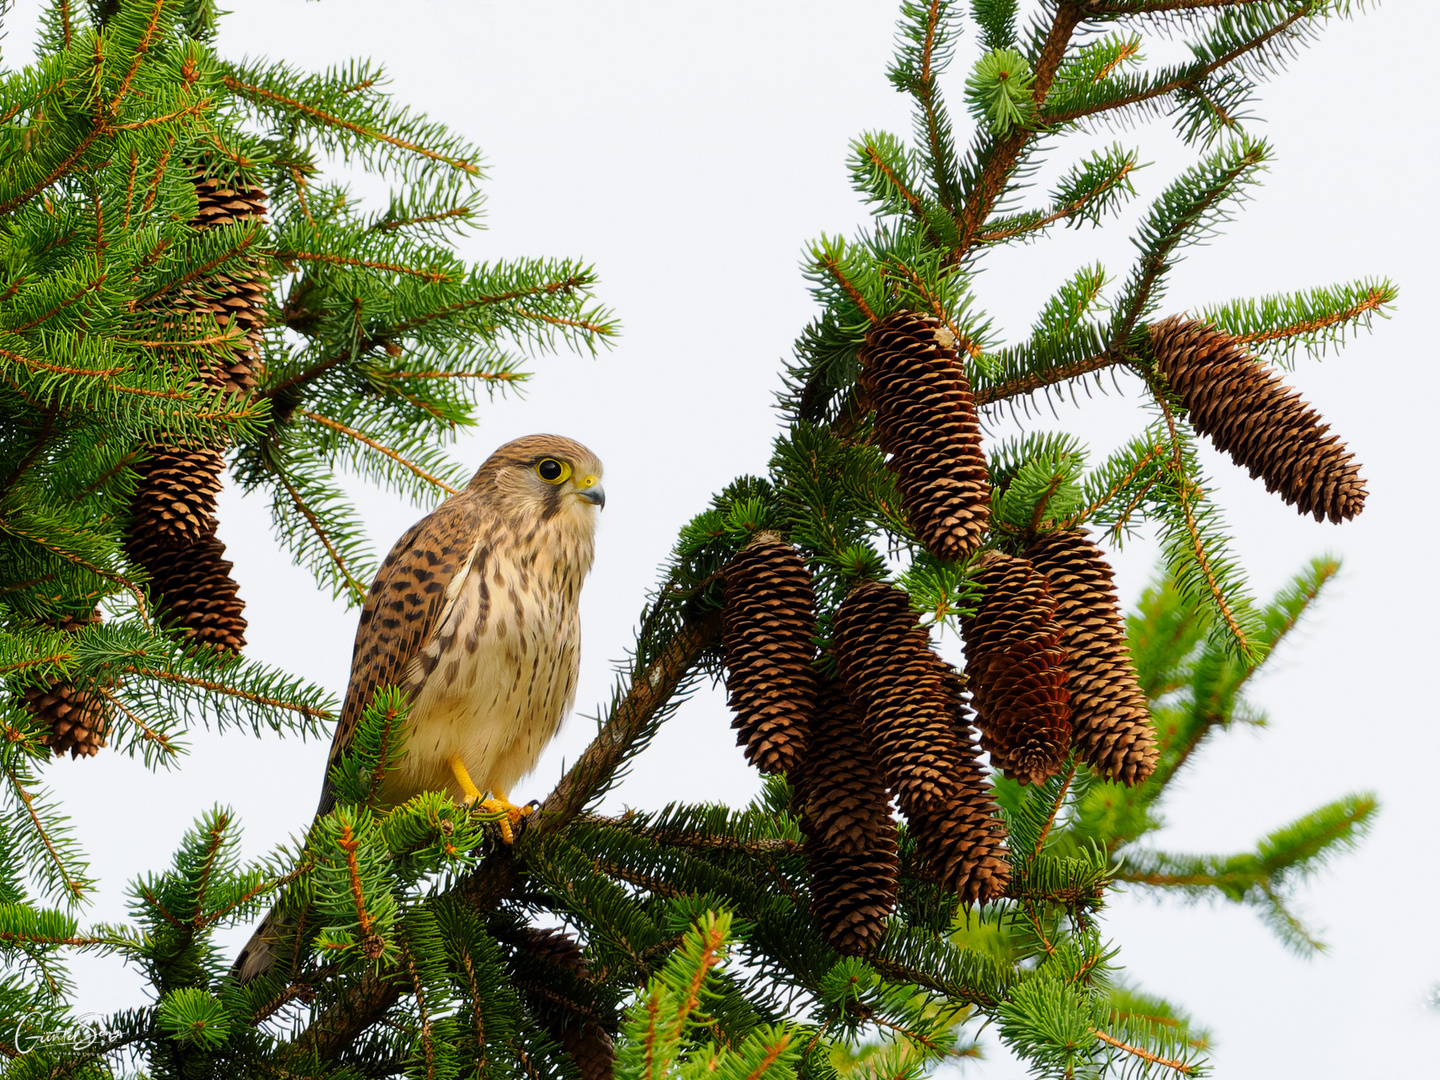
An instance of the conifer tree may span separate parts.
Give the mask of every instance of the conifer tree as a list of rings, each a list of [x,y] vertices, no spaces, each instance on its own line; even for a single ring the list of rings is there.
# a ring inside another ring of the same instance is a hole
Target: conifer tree
[[[1202,1074],[1206,1033],[1164,998],[1119,979],[1102,909],[1117,885],[1248,904],[1296,951],[1318,946],[1288,902],[1306,875],[1359,841],[1376,811],[1373,796],[1347,795],[1232,855],[1176,855],[1135,843],[1160,829],[1159,805],[1201,741],[1254,717],[1242,690],[1339,568],[1319,559],[1266,605],[1251,598],[1197,464],[1195,438],[1210,438],[1303,512],[1343,521],[1364,507],[1359,468],[1267,362],[1341,342],[1395,299],[1389,282],[1369,281],[1188,311],[1166,304],[1166,276],[1180,252],[1231,214],[1271,151],[1236,118],[1294,48],[1361,5],[1343,0],[1046,0],[1023,26],[1017,0],[903,2],[891,83],[915,103],[914,139],[866,132],[852,144],[850,176],[876,221],[853,239],[822,237],[805,262],[820,312],[798,337],[768,475],[737,477],[680,534],[594,740],[510,847],[487,818],[433,792],[391,809],[371,804],[372,777],[395,757],[404,698],[378,691],[334,780],[338,801],[295,849],[243,866],[231,810],[204,810],[165,870],[136,869],[130,924],[81,926],[91,884],[78,843],[40,784],[44,768],[84,768],[95,751],[169,761],[187,725],[319,732],[337,709],[320,689],[244,658],[243,614],[212,503],[221,478],[270,495],[275,534],[324,589],[358,602],[372,571],[365,540],[330,468],[335,461],[426,503],[461,479],[442,447],[477,399],[522,377],[521,360],[562,345],[593,350],[615,332],[588,266],[558,259],[465,265],[449,243],[477,215],[479,167],[468,142],[393,102],[362,62],[320,74],[224,58],[210,0],[55,0],[34,65],[0,75],[0,767],[0,1010],[7,1075],[702,1077],[824,1080],[839,1068],[910,1077],[961,1053],[987,1023],[1037,1076]],[[1197,156],[1144,215],[1127,277],[1089,266],[1058,286],[1023,342],[999,341],[972,285],[991,248],[1040,239],[1053,225],[1102,225],[1131,197],[1139,152],[1119,145],[1080,159],[1039,206],[1022,198],[1035,155],[1098,123],[1167,115]],[[768,777],[753,804],[600,815],[593,808],[701,678],[728,678],[742,746]],[[987,446],[978,421],[1113,369],[1138,375],[1158,418],[1097,464],[1074,437],[1036,432]],[[152,995],[73,1040],[67,959],[76,949],[121,957],[145,973]],[[294,919],[271,972],[241,986],[213,938],[218,928],[254,921],[284,889]],[[1122,627],[1103,549],[1143,525],[1162,537],[1163,574]],[[333,176],[339,158],[398,184],[386,208],[368,211]],[[1146,68],[1142,48],[1157,33],[1183,37],[1193,61]],[[941,663],[929,636],[948,627],[966,640],[965,671]],[[984,51],[969,74],[946,71],[966,23]]]

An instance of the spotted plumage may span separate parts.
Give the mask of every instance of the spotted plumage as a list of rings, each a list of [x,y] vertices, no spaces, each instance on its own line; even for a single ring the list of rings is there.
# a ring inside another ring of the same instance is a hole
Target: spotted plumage
[[[447,790],[458,800],[475,802],[492,792],[484,807],[508,811],[501,828],[507,839],[520,811],[507,801],[511,786],[529,771],[575,701],[580,643],[578,596],[593,559],[596,517],[604,502],[601,462],[581,444],[555,435],[533,435],[507,443],[488,458],[464,489],[405,532],[386,557],[361,609],[348,687],[327,765],[341,761],[351,745],[365,707],[377,689],[394,684],[406,693],[409,720],[403,762],[379,781],[377,803],[391,807],[424,790]],[[267,937],[276,921],[274,912],[236,963],[237,974],[246,981],[270,966]],[[327,769],[317,814],[326,814],[336,802]]]

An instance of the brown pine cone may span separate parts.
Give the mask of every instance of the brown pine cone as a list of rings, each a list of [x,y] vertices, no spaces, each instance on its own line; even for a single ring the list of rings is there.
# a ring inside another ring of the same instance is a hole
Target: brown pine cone
[[[1204,323],[1172,316],[1149,327],[1155,367],[1186,408],[1192,425],[1253,476],[1263,478],[1267,491],[1277,491],[1302,513],[1339,523],[1361,513],[1367,493],[1356,461],[1337,436],[1326,437],[1328,427],[1294,389],[1286,386],[1277,373],[1252,357],[1232,337]]]
[[[1130,655],[1110,566],[1084,530],[1041,533],[1025,555],[1044,576],[1057,605],[1055,617],[1062,629],[1061,643],[1069,653],[1066,665],[1072,715],[1072,737],[1077,751],[1103,776],[1132,786],[1151,775],[1159,756],[1149,708]]]
[[[612,1080],[614,1065],[614,1046],[609,1034],[593,1018],[568,1010],[563,1001],[538,991],[526,995],[532,1012],[550,1035],[563,1047],[575,1063],[582,1080]],[[531,958],[566,971],[580,979],[588,979],[589,971],[578,943],[561,929],[525,927],[521,932],[521,945]]]
[[[731,560],[726,569],[723,632],[728,700],[736,715],[732,724],[749,761],[764,773],[784,772],[794,768],[804,753],[807,734],[816,707],[817,677],[814,669],[815,599],[811,577],[797,550],[773,534],[762,533]]]
[[[158,609],[161,624],[168,629],[183,628],[187,637],[199,644],[209,644],[237,654],[244,648],[247,622],[243,615],[244,605],[238,596],[238,585],[231,576],[233,563],[223,558],[226,546],[212,534],[191,545],[171,548],[163,539],[152,536],[127,538],[127,551],[133,560],[151,571],[151,596]]]
[[[868,582],[855,586],[841,604],[834,621],[835,656],[846,694],[861,714],[872,746],[889,788],[908,817],[948,804],[959,794],[953,774],[961,752],[950,719],[948,699],[926,632],[921,628],[904,591],[882,583]]]
[[[1041,783],[1059,771],[1069,750],[1071,718],[1060,626],[1054,619],[1056,606],[1043,578],[1027,561],[991,551],[973,580],[985,590],[975,614],[962,619],[967,675],[973,693],[982,746],[990,755],[992,764],[1020,783]]]
[[[139,479],[131,505],[132,517],[127,531],[139,535],[155,535],[169,538],[174,546],[192,544],[215,531],[214,514],[224,466],[223,457],[219,451],[200,448],[171,448],[151,447],[147,458],[134,466]]]
[[[980,749],[970,724],[964,676],[936,657],[936,662],[950,705],[950,713],[961,751],[954,773],[959,791],[956,798],[935,812],[913,817],[909,823],[920,856],[940,886],[957,893],[962,902],[983,904],[1000,898],[1009,884],[1011,870],[1005,845],[1006,831],[993,798],[993,789],[979,759]]]
[[[882,828],[873,845],[856,854],[847,854],[821,843],[818,831],[808,818],[801,817],[801,830],[806,835],[805,854],[811,877],[812,907],[826,939],[834,949],[846,955],[862,955],[870,950],[884,934],[887,919],[895,905],[899,868],[896,828],[892,820]]]
[[[220,370],[211,374],[214,381],[236,395],[246,395],[256,387],[262,370],[258,345],[264,328],[269,279],[259,260],[255,258],[242,270],[231,269],[209,275],[184,292],[185,301],[196,311],[209,313],[223,326],[232,319],[243,332],[243,338],[231,347],[230,355]],[[266,192],[256,187],[231,188],[212,177],[197,177],[194,182],[200,206],[193,223],[198,228],[210,228],[229,224],[266,221]]]
[[[902,310],[870,328],[860,351],[861,381],[874,412],[880,448],[891,455],[886,464],[896,475],[906,515],[922,544],[938,558],[963,560],[977,549],[989,524],[989,484],[973,396],[951,334],[935,317]]]
[[[821,686],[815,724],[803,766],[796,776],[801,812],[811,823],[818,841],[838,853],[853,856],[875,848],[882,834],[895,826],[884,781],[860,719],[837,683],[825,682]]]
[[[552,928],[522,927],[520,933],[520,943],[530,956],[544,963],[558,967],[580,978],[588,977],[588,966],[578,942],[562,928]]]
[[[73,758],[93,756],[108,743],[105,738],[113,713],[113,707],[101,693],[77,688],[64,679],[51,677],[45,685],[28,687],[22,695],[24,707],[41,722],[50,727],[50,733],[44,740],[58,757],[68,751]],[[73,633],[100,621],[99,611],[95,609],[88,618],[65,618],[55,624],[55,628],[68,633]]]

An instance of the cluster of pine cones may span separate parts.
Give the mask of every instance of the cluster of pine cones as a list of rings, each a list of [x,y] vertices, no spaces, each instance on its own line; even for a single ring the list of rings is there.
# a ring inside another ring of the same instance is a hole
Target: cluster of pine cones
[[[990,553],[980,574],[986,599],[965,626],[968,679],[937,657],[903,589],[866,581],[849,592],[833,618],[833,652],[838,679],[827,682],[817,672],[815,596],[801,553],[774,534],[760,533],[727,567],[723,629],[729,700],[746,757],[763,772],[786,772],[794,789],[812,877],[812,906],[829,942],[842,952],[864,954],[878,941],[895,902],[899,868],[894,804],[904,815],[929,878],[967,903],[985,903],[1002,897],[1010,879],[1003,828],[980,756],[984,749],[995,767],[1021,782],[1042,782],[1061,768],[1073,748],[1103,776],[1133,784],[1149,776],[1158,757],[1147,706],[1129,658],[1109,571],[1094,545],[1079,533],[1051,533],[1037,543],[1030,559]]]
[[[1053,528],[1034,532],[1019,555],[987,550],[973,564],[983,599],[962,622],[966,668],[964,676],[936,657],[904,591],[890,585],[864,581],[851,590],[834,614],[832,644],[836,681],[823,680],[815,663],[816,615],[812,581],[800,553],[774,533],[761,533],[727,566],[723,634],[729,700],[748,760],[763,772],[787,772],[794,792],[812,878],[812,908],[829,942],[841,952],[863,955],[880,939],[895,902],[899,867],[893,803],[904,814],[927,876],[966,903],[983,903],[1002,897],[1010,879],[1004,832],[980,758],[1021,784],[1040,784],[1061,771],[1072,754],[1106,779],[1133,785],[1149,777],[1159,757],[1147,702],[1130,659],[1111,569],[1083,528]],[[948,560],[967,560],[979,552],[989,526],[990,486],[973,396],[949,332],[933,317],[902,311],[871,328],[861,352],[861,382],[910,524],[929,552]],[[1170,320],[1149,328],[1154,368],[1190,415],[1192,424],[1302,511],[1338,521],[1358,513],[1366,494],[1355,463],[1306,406],[1225,335],[1201,324]]]
[[[192,641],[238,654],[245,644],[244,608],[223,543],[217,538],[216,501],[224,466],[224,445],[148,445],[144,459],[134,466],[138,478],[123,539],[127,556],[150,576],[150,596],[156,604],[161,625],[182,631]],[[190,283],[154,309],[156,337],[184,341],[213,332],[212,319],[223,327],[232,323],[239,332],[210,369],[200,373],[200,386],[241,398],[255,390],[260,372],[259,345],[264,323],[266,280],[258,260],[241,261],[242,269],[211,273]],[[92,691],[82,691],[59,678],[25,692],[25,707],[51,730],[47,740],[57,755],[92,756],[104,745],[112,710],[108,701]],[[234,189],[211,177],[195,176],[198,209],[193,225],[198,229],[265,219],[265,193],[255,188]],[[56,628],[75,631],[84,624],[69,619]]]

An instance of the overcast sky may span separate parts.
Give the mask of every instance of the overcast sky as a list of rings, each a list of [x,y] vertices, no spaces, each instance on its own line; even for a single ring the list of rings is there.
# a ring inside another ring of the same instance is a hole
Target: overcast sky
[[[884,78],[898,5],[891,0],[481,3],[462,0],[243,0],[223,22],[218,47],[227,57],[265,56],[313,69],[363,56],[383,62],[398,98],[463,132],[486,153],[488,230],[466,241],[467,257],[578,256],[594,262],[625,329],[616,349],[597,358],[542,358],[524,398],[489,406],[455,452],[472,465],[513,436],[547,430],[580,438],[605,460],[608,503],[583,608],[586,640],[579,711],[594,714],[677,529],[735,474],[763,471],[778,421],[771,405],[790,344],[814,311],[796,266],[804,244],[823,232],[849,234],[866,218],[843,169],[848,141],[864,129],[911,130],[906,104]],[[1440,1015],[1424,1005],[1440,974],[1434,898],[1440,890],[1433,811],[1435,629],[1434,331],[1427,319],[1435,289],[1434,5],[1393,0],[1352,23],[1337,23],[1263,94],[1257,131],[1273,141],[1277,160],[1247,209],[1211,246],[1195,249],[1172,277],[1167,311],[1197,310],[1206,303],[1382,275],[1400,284],[1397,315],[1322,364],[1302,357],[1292,378],[1362,461],[1371,496],[1361,519],[1337,528],[1302,518],[1217,454],[1205,459],[1258,595],[1266,598],[1312,555],[1334,551],[1346,560],[1342,577],[1250,691],[1272,726],[1213,738],[1168,800],[1161,847],[1227,853],[1347,791],[1377,791],[1383,816],[1363,849],[1305,887],[1303,910],[1332,948],[1309,962],[1284,951],[1250,911],[1114,896],[1106,922],[1132,979],[1184,1007],[1216,1033],[1215,1074],[1225,1078],[1431,1075],[1440,1050]],[[246,853],[258,856],[308,823],[322,776],[326,745],[195,732],[182,769],[156,777],[118,754],[56,764],[48,773],[103,881],[91,918],[121,919],[127,878],[166,866],[185,825],[214,802],[233,806],[246,826]],[[250,654],[341,692],[347,677],[355,614],[321,597],[270,538],[266,504],[225,494],[220,526],[248,605]],[[611,802],[656,808],[673,799],[743,801],[758,785],[735,748],[720,694],[702,693],[664,730]],[[1133,256],[1125,226],[1112,224],[1000,253],[979,280],[979,302],[1015,341],[1045,298],[1080,265],[1098,260],[1122,278]],[[1130,392],[1039,413],[1036,430],[1074,429],[1101,455],[1147,422],[1132,384]],[[1161,124],[1104,135],[1141,149],[1135,216],[1191,158]],[[111,960],[79,963],[83,1010],[138,1005],[140,979]],[[575,716],[515,797],[540,798],[586,743],[594,723]],[[355,486],[381,552],[421,513],[402,500]],[[1114,557],[1127,604],[1151,577],[1156,548],[1142,539]],[[28,57],[37,4],[21,0],[5,20],[5,66]],[[966,1071],[989,1079],[1023,1075],[989,1038],[990,1059]],[[975,43],[962,44],[945,88],[957,107]],[[1052,155],[1040,183],[1075,157],[1069,145]]]

